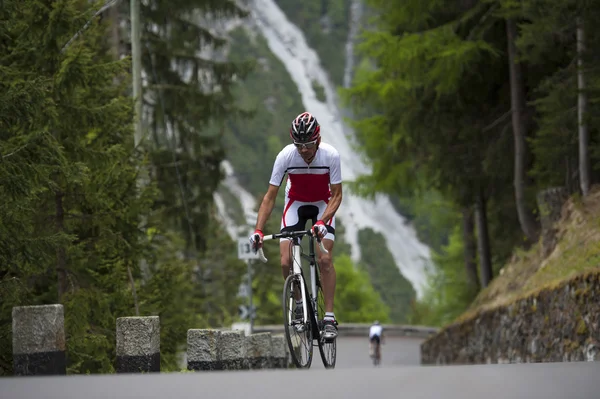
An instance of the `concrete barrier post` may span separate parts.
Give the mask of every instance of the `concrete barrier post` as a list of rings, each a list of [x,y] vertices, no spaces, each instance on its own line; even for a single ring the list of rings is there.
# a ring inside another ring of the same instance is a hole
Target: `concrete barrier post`
[[[195,370],[199,371],[212,370],[221,370],[222,368],[219,356],[219,345],[220,331],[207,329],[189,329],[187,335],[187,366],[188,370]]]
[[[158,316],[150,316],[148,317],[122,317],[117,319],[116,332],[116,337],[117,373],[160,372],[160,324]]]
[[[222,331],[219,338],[219,356],[223,370],[240,370],[247,369],[248,365],[246,359],[246,354],[245,335],[244,331],[234,330],[236,331]]]
[[[288,351],[286,339],[284,335],[279,334],[271,336],[271,341],[272,349],[271,351],[272,355],[271,368],[288,368]]]
[[[268,331],[264,333],[257,333],[246,337],[246,355],[248,363],[248,367],[251,369],[264,369],[271,368],[272,356],[272,342],[271,335]]]
[[[66,348],[64,324],[64,310],[62,305],[54,305],[32,306],[13,307],[12,311],[13,355],[14,374],[19,376],[36,375],[66,375]]]

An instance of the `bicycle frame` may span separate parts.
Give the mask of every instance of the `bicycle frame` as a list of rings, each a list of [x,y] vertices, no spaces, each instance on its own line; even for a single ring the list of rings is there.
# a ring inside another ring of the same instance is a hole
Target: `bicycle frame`
[[[308,298],[305,291],[306,286],[302,272],[301,261],[301,247],[299,243],[297,238],[294,238],[292,245],[292,263],[291,272],[295,275],[297,275],[300,281],[300,287],[301,293],[303,298]],[[303,301],[303,320],[305,323],[308,319],[308,313],[306,301]],[[292,318],[291,314],[293,307],[288,307],[290,315],[289,317],[290,321]],[[317,291],[313,290],[313,296],[311,297],[311,301]]]
[[[292,239],[290,272],[286,279],[283,295],[283,307],[285,322],[284,326],[286,338],[293,360],[297,367],[310,367],[312,360],[313,347],[318,346],[321,357],[326,368],[335,368],[336,350],[335,340],[328,342],[324,340],[322,324],[319,320],[319,312],[318,299],[321,294],[321,288],[318,282],[320,272],[316,269],[317,265],[314,242],[315,238],[321,250],[325,254],[329,252],[324,246],[322,240],[313,236],[311,230],[295,231],[263,236],[263,241],[282,238],[288,238]],[[297,348],[292,341],[291,332],[300,333],[306,332],[310,334],[304,347],[308,350],[306,364],[295,353]],[[294,303],[299,293],[303,297],[302,316],[303,320],[294,317],[296,308]],[[303,258],[309,261],[311,283],[309,289],[303,274],[302,262]],[[300,245],[300,238],[309,234],[309,254],[304,254]],[[257,250],[261,262],[268,262],[263,251],[261,247]],[[307,295],[307,290],[311,290],[311,295]],[[298,284],[300,292],[296,292]],[[316,346],[314,340],[318,341]]]
[[[277,234],[267,235],[263,236],[263,241],[282,238],[292,238],[292,260],[291,273],[298,276],[301,283],[300,286],[302,297],[312,300],[313,309],[316,311],[317,307],[316,300],[317,296],[316,273],[316,266],[314,242],[316,239],[320,248],[324,253],[328,253],[321,240],[315,238],[310,230],[300,231],[285,232]],[[306,294],[305,288],[306,286],[304,277],[302,273],[302,269],[301,262],[302,258],[309,260],[311,283],[311,294],[310,299]],[[299,242],[300,238],[305,235],[309,235],[309,255],[302,254],[302,249]],[[306,301],[303,301],[303,319],[305,323],[308,319],[308,311]],[[267,260],[261,247],[258,251],[260,260],[266,264]],[[291,320],[291,310],[293,307],[289,306],[290,315],[289,320]]]

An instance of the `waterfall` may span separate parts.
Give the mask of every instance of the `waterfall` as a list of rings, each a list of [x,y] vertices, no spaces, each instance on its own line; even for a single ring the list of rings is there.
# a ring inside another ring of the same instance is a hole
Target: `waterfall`
[[[309,47],[300,29],[291,23],[273,0],[252,0],[249,5],[253,22],[265,38],[272,53],[282,62],[298,88],[306,111],[313,113],[321,123],[323,140],[335,147],[340,152],[343,179],[347,181],[370,173],[370,168],[359,153],[353,149],[353,133],[343,122],[341,112],[337,103],[336,92],[315,51]],[[429,248],[418,239],[415,231],[394,208],[388,196],[377,194],[373,200],[362,198],[346,190],[342,204],[337,215],[346,228],[346,237],[352,249],[352,257],[354,261],[360,261],[360,248],[358,244],[358,233],[361,229],[370,228],[384,236],[388,248],[401,272],[413,285],[418,297],[422,297],[423,291],[426,281],[425,271],[430,261]],[[313,87],[313,81],[318,82],[325,90],[327,99],[324,103],[318,99]]]
[[[226,160],[221,163],[221,168],[224,173],[225,177],[222,183],[226,189],[238,199],[243,210],[245,220],[247,224],[239,226],[234,222],[228,214],[224,201],[220,194],[216,192],[213,195],[218,214],[223,223],[226,230],[232,239],[235,240],[239,237],[249,236],[251,234],[257,218],[257,203],[253,195],[242,187],[235,176],[233,168],[229,161]]]
[[[362,0],[352,0],[351,5],[350,20],[348,37],[345,48],[346,52],[346,60],[344,72],[343,86],[348,89],[351,85],[354,69],[355,60],[354,45],[359,28],[363,9]]]

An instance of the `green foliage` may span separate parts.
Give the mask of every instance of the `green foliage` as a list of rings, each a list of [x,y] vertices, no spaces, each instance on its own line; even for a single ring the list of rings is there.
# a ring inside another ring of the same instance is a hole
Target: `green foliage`
[[[236,294],[245,265],[236,258],[235,245],[216,223],[211,197],[221,177],[217,167],[223,157],[219,136],[203,137],[198,127],[210,119],[235,111],[227,87],[234,75],[243,76],[243,70],[228,64],[201,63],[224,88],[212,97],[191,84],[188,88],[169,66],[174,57],[166,48],[188,51],[174,45],[208,39],[210,34],[181,23],[169,38],[149,34],[153,58],[162,68],[146,71],[154,91],[164,90],[153,85],[167,81],[174,93],[163,96],[165,108],[152,108],[156,124],[168,119],[187,151],[183,157],[171,157],[179,151],[159,135],[147,160],[134,148],[131,98],[127,97],[128,59],[115,61],[109,47],[106,20],[95,19],[75,40],[69,41],[97,11],[85,0],[38,1],[5,1],[0,10],[0,188],[0,298],[0,375],[12,375],[11,312],[13,306],[59,303],[64,304],[69,374],[114,372],[116,318],[136,315],[136,301],[141,315],[159,315],[161,319],[161,354],[163,370],[177,370],[177,353],[185,342],[187,328],[219,326],[230,324],[237,312]],[[153,8],[152,17],[168,23],[192,9],[221,17],[239,14],[233,3],[208,0]],[[159,174],[155,180],[139,186],[139,174],[149,159],[153,164],[150,172]],[[197,229],[189,234],[190,218],[182,219],[184,206],[190,206]],[[187,189],[183,202],[174,187]],[[178,162],[187,165],[176,172]]]
[[[324,87],[318,83],[319,82],[313,80],[311,83],[313,90],[315,91],[316,97],[318,100],[325,103],[327,99]]]
[[[142,61],[148,85],[146,89],[145,104],[150,114],[147,135],[151,139],[147,146],[152,167],[150,178],[157,182],[160,194],[154,205],[155,210],[162,213],[166,223],[185,237],[187,256],[193,256],[207,249],[205,227],[210,217],[209,211],[213,194],[222,178],[219,166],[225,155],[222,139],[222,124],[225,119],[244,113],[238,107],[232,90],[236,80],[243,79],[249,68],[250,64],[217,61],[218,57],[207,58],[202,52],[209,52],[218,55],[224,53],[227,40],[209,30],[209,24],[228,18],[246,16],[235,1],[193,0],[171,1],[153,0],[141,6],[143,56]],[[208,129],[211,124],[219,126],[216,130]]]
[[[269,262],[263,263],[260,261],[253,261],[253,304],[256,308],[256,315],[255,324],[259,325],[278,324],[282,324],[282,300],[284,281],[281,268],[279,244],[277,241],[268,241],[264,247],[264,253]],[[265,233],[270,232],[279,232],[280,215],[279,216],[275,211],[265,226]]]
[[[177,354],[181,346],[186,340],[188,328],[193,328],[201,304],[198,298],[191,294],[201,287],[195,277],[195,262],[184,259],[176,254],[182,245],[181,240],[176,237],[163,236],[159,231],[153,230],[149,239],[153,246],[152,256],[148,261],[147,270],[144,271],[143,284],[137,284],[139,295],[140,316],[159,316],[160,328],[161,371],[173,371],[178,369]]]
[[[337,218],[335,222],[336,225],[335,230],[336,228],[335,235],[335,242],[333,252],[334,250],[334,256],[343,256],[341,255],[351,256],[351,247],[348,243],[345,236],[346,232],[345,228],[342,222]]]
[[[213,216],[207,230],[207,246],[208,250],[202,254],[194,266],[196,288],[191,293],[202,301],[202,305],[196,312],[196,322],[200,328],[214,328],[231,325],[238,313],[238,306],[242,303],[236,297],[247,266],[237,258],[237,242],[232,241],[223,229],[219,227],[221,223]]]
[[[527,68],[531,71],[528,75],[529,84],[535,88],[532,102],[536,110],[538,130],[531,142],[535,158],[531,174],[543,187],[565,185],[573,192],[577,183],[575,176],[578,164],[577,80],[576,47],[576,15],[582,15],[584,24],[587,52],[583,55],[585,79],[587,85],[586,92],[589,102],[585,120],[588,124],[590,131],[597,131],[598,121],[599,76],[597,70],[597,58],[589,50],[600,45],[600,35],[593,25],[600,15],[600,8],[587,2],[539,0],[525,2],[519,11],[523,21],[520,25],[520,36],[518,42],[522,60],[526,62]],[[598,173],[597,147],[599,143],[592,132],[592,138],[590,149],[593,170]]]
[[[390,307],[383,300],[372,284],[367,273],[361,269],[357,269],[351,260],[347,255],[339,255],[334,260],[336,276],[335,314],[340,323],[372,323],[375,319],[384,322],[390,322]]]
[[[395,205],[413,220],[421,237],[427,235],[434,251],[435,268],[430,278],[432,288],[423,302],[413,304],[412,321],[444,324],[460,313],[474,296],[467,288],[459,227],[460,220],[452,210],[471,205],[478,194],[485,196],[494,270],[498,269],[524,240],[516,216],[513,181],[514,144],[510,138],[511,106],[505,20],[510,17],[519,23],[518,58],[522,66],[528,107],[525,111],[526,136],[529,147],[525,168],[529,177],[526,203],[533,208],[536,190],[565,184],[570,190],[577,190],[578,131],[577,108],[576,22],[579,15],[585,28],[586,48],[598,46],[600,36],[592,21],[596,21],[600,8],[590,2],[531,0],[523,2],[486,0],[465,4],[442,0],[420,1],[393,1],[369,0],[373,16],[370,29],[363,32],[360,50],[363,57],[352,88],[341,92],[348,104],[352,104],[358,119],[354,124],[364,152],[373,162],[373,174],[356,179],[352,187],[363,196],[383,191],[398,196]],[[588,50],[583,56],[589,104],[585,120],[592,133],[597,130],[597,58]],[[437,197],[449,212],[428,215],[425,221],[422,217],[433,204],[422,199]],[[598,140],[591,133],[590,150],[594,175],[598,173]],[[454,232],[449,242],[445,240],[448,231]]]
[[[433,257],[436,267],[435,271],[428,275],[428,286],[424,298],[418,302],[414,302],[408,322],[418,325],[443,326],[451,322],[468,308],[477,293],[469,286],[465,272],[462,236],[462,230],[457,226],[450,237],[449,244],[440,251],[435,253]]]
[[[390,320],[395,323],[401,323],[405,322],[409,311],[410,303],[414,300],[416,293],[410,282],[402,275],[386,245],[383,235],[376,233],[371,229],[363,229],[359,231],[358,237],[361,250],[361,256],[360,269],[367,273],[375,291],[379,293],[383,302],[389,309]]]
[[[0,190],[6,199],[0,238],[2,249],[1,278],[9,299],[5,302],[3,294],[2,320],[10,319],[10,306],[61,302],[64,306],[69,355],[69,372],[111,372],[114,343],[110,338],[116,315],[132,310],[133,299],[128,291],[127,267],[135,267],[143,248],[137,228],[139,214],[147,212],[152,186],[140,192],[135,184],[140,160],[133,150],[130,99],[123,95],[125,87],[114,82],[125,76],[126,61],[114,62],[107,52],[104,39],[106,25],[95,22],[67,48],[63,46],[83,25],[92,11],[84,1],[64,0],[56,2],[33,1],[7,2],[2,24],[4,45],[1,53],[3,82],[9,90],[2,90],[0,103],[14,114],[4,119],[1,140],[2,167]],[[2,334],[2,373],[11,373],[10,334]]]
[[[398,198],[395,207],[399,209],[399,213],[406,217],[415,229],[417,234],[417,237],[435,251],[440,251],[444,245],[448,244],[448,239],[451,232],[456,223],[456,217],[453,209],[453,204],[449,201],[438,191],[431,189],[426,191],[417,191],[411,194]]]
[[[427,223],[416,218],[419,234],[423,236],[426,227],[432,233],[428,241],[437,252],[435,278],[446,276],[445,263],[453,261],[448,252],[442,250],[454,220],[452,208],[470,206],[478,195],[484,195],[488,204],[488,219],[494,261],[501,263],[507,259],[515,244],[521,242],[519,225],[515,218],[514,197],[506,194],[513,192],[513,150],[508,133],[511,121],[507,112],[511,107],[504,13],[497,1],[480,1],[466,5],[437,0],[425,1],[385,2],[374,0],[369,2],[376,19],[372,19],[372,29],[363,32],[360,52],[368,61],[363,62],[351,90],[341,91],[348,104],[352,105],[359,119],[354,124],[364,152],[373,162],[373,174],[358,179],[354,186],[360,194],[371,195],[375,192],[386,192],[399,196],[398,204],[414,216],[421,202],[420,214],[427,214],[423,198],[444,198],[441,202],[449,211],[441,218],[427,217]],[[534,204],[534,190],[527,193],[527,204]],[[535,85],[535,78],[527,80]]]

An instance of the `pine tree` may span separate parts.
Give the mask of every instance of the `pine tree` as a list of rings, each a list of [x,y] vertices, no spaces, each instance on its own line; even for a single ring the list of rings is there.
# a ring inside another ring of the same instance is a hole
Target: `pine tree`
[[[579,175],[584,194],[598,171],[598,144],[593,132],[597,131],[597,57],[589,49],[598,44],[599,32],[592,25],[600,9],[594,2],[535,0],[520,2],[509,0],[469,0],[457,3],[441,1],[390,1],[372,0],[368,3],[376,13],[372,30],[364,33],[363,54],[374,66],[359,72],[354,87],[346,93],[356,103],[361,119],[356,125],[364,143],[365,152],[374,160],[374,171],[371,177],[357,182],[362,192],[387,191],[403,195],[435,188],[462,210],[464,218],[465,261],[472,287],[475,274],[469,264],[473,260],[472,223],[468,219],[474,205],[475,210],[482,284],[486,285],[493,273],[492,266],[504,261],[516,245],[531,244],[536,234],[524,216],[534,205],[535,190],[564,184],[573,192],[579,190]],[[512,100],[507,77],[519,75],[508,68],[519,63],[523,90]],[[442,279],[445,258],[436,255],[437,269]],[[519,113],[512,127],[516,134],[511,139],[511,108]],[[576,39],[585,32],[585,48],[577,45]],[[591,177],[587,177],[588,159],[591,166]],[[530,238],[524,241],[523,230]]]
[[[580,174],[578,170],[579,150],[577,102],[578,93],[588,95],[588,109],[582,114],[584,125],[588,125],[590,132],[590,140],[587,144],[590,157],[591,176],[590,183],[598,176],[599,143],[593,132],[597,130],[598,75],[597,71],[598,59],[590,49],[597,47],[600,39],[600,34],[593,23],[600,14],[600,8],[593,2],[541,0],[529,0],[518,6],[508,1],[502,1],[507,13],[512,13],[520,18],[519,30],[520,36],[517,46],[521,49],[521,58],[528,66],[530,72],[528,85],[532,88],[532,101],[536,109],[536,134],[532,141],[532,146],[535,157],[532,173],[542,187],[555,186],[566,186],[570,192],[578,191]],[[585,28],[585,46],[588,50],[581,53],[582,68],[578,68],[577,32],[577,20],[579,16]],[[582,93],[577,84],[578,72],[584,73],[586,86]]]
[[[490,11],[489,4],[452,5],[447,2],[423,2],[383,3],[374,1],[371,5],[379,10],[381,18],[376,24],[376,31],[366,33],[362,47],[365,55],[374,60],[376,69],[361,80],[349,92],[359,109],[366,102],[377,110],[373,116],[365,118],[356,124],[360,136],[364,137],[366,151],[374,161],[374,189],[400,191],[437,188],[460,206],[470,206],[476,203],[478,198],[486,203],[492,194],[492,188],[500,183],[504,177],[494,168],[486,168],[487,158],[497,144],[502,131],[499,127],[485,128],[506,111],[503,82],[506,71],[495,45],[499,41],[504,42],[498,17],[489,21],[485,17]]]
[[[221,140],[221,129],[212,129],[227,118],[238,114],[235,99],[231,93],[232,85],[246,73],[248,65],[226,62],[222,54],[227,43],[224,37],[212,32],[231,18],[242,18],[245,14],[233,0],[183,0],[175,1],[153,0],[141,6],[143,70],[148,83],[144,89],[144,111],[148,142],[146,147],[148,151],[151,165],[150,179],[157,183],[160,194],[154,205],[155,211],[163,215],[165,224],[185,238],[185,255],[191,258],[201,255],[207,248],[207,227],[210,221],[210,212],[213,194],[222,178],[220,164],[225,155]]]
[[[60,303],[64,304],[69,358],[68,368],[71,373],[112,371],[114,362],[114,331],[116,317],[131,314],[133,305],[126,272],[126,265],[135,266],[142,250],[142,241],[137,226],[137,215],[146,213],[151,201],[151,188],[139,193],[135,182],[140,158],[134,153],[131,123],[131,100],[125,94],[125,86],[115,84],[115,78],[125,76],[128,65],[123,61],[113,61],[106,46],[106,26],[96,20],[66,48],[65,44],[85,25],[96,10],[83,0],[43,1],[7,1],[2,16],[2,71],[4,75],[1,105],[14,111],[2,123],[9,127],[2,134],[2,193],[11,200],[4,202],[7,223],[2,223],[2,286],[11,287],[9,301],[2,301],[2,319],[10,319],[10,307],[21,304]],[[2,337],[2,354],[10,354],[8,333]],[[10,373],[10,358],[3,358],[4,373]]]

